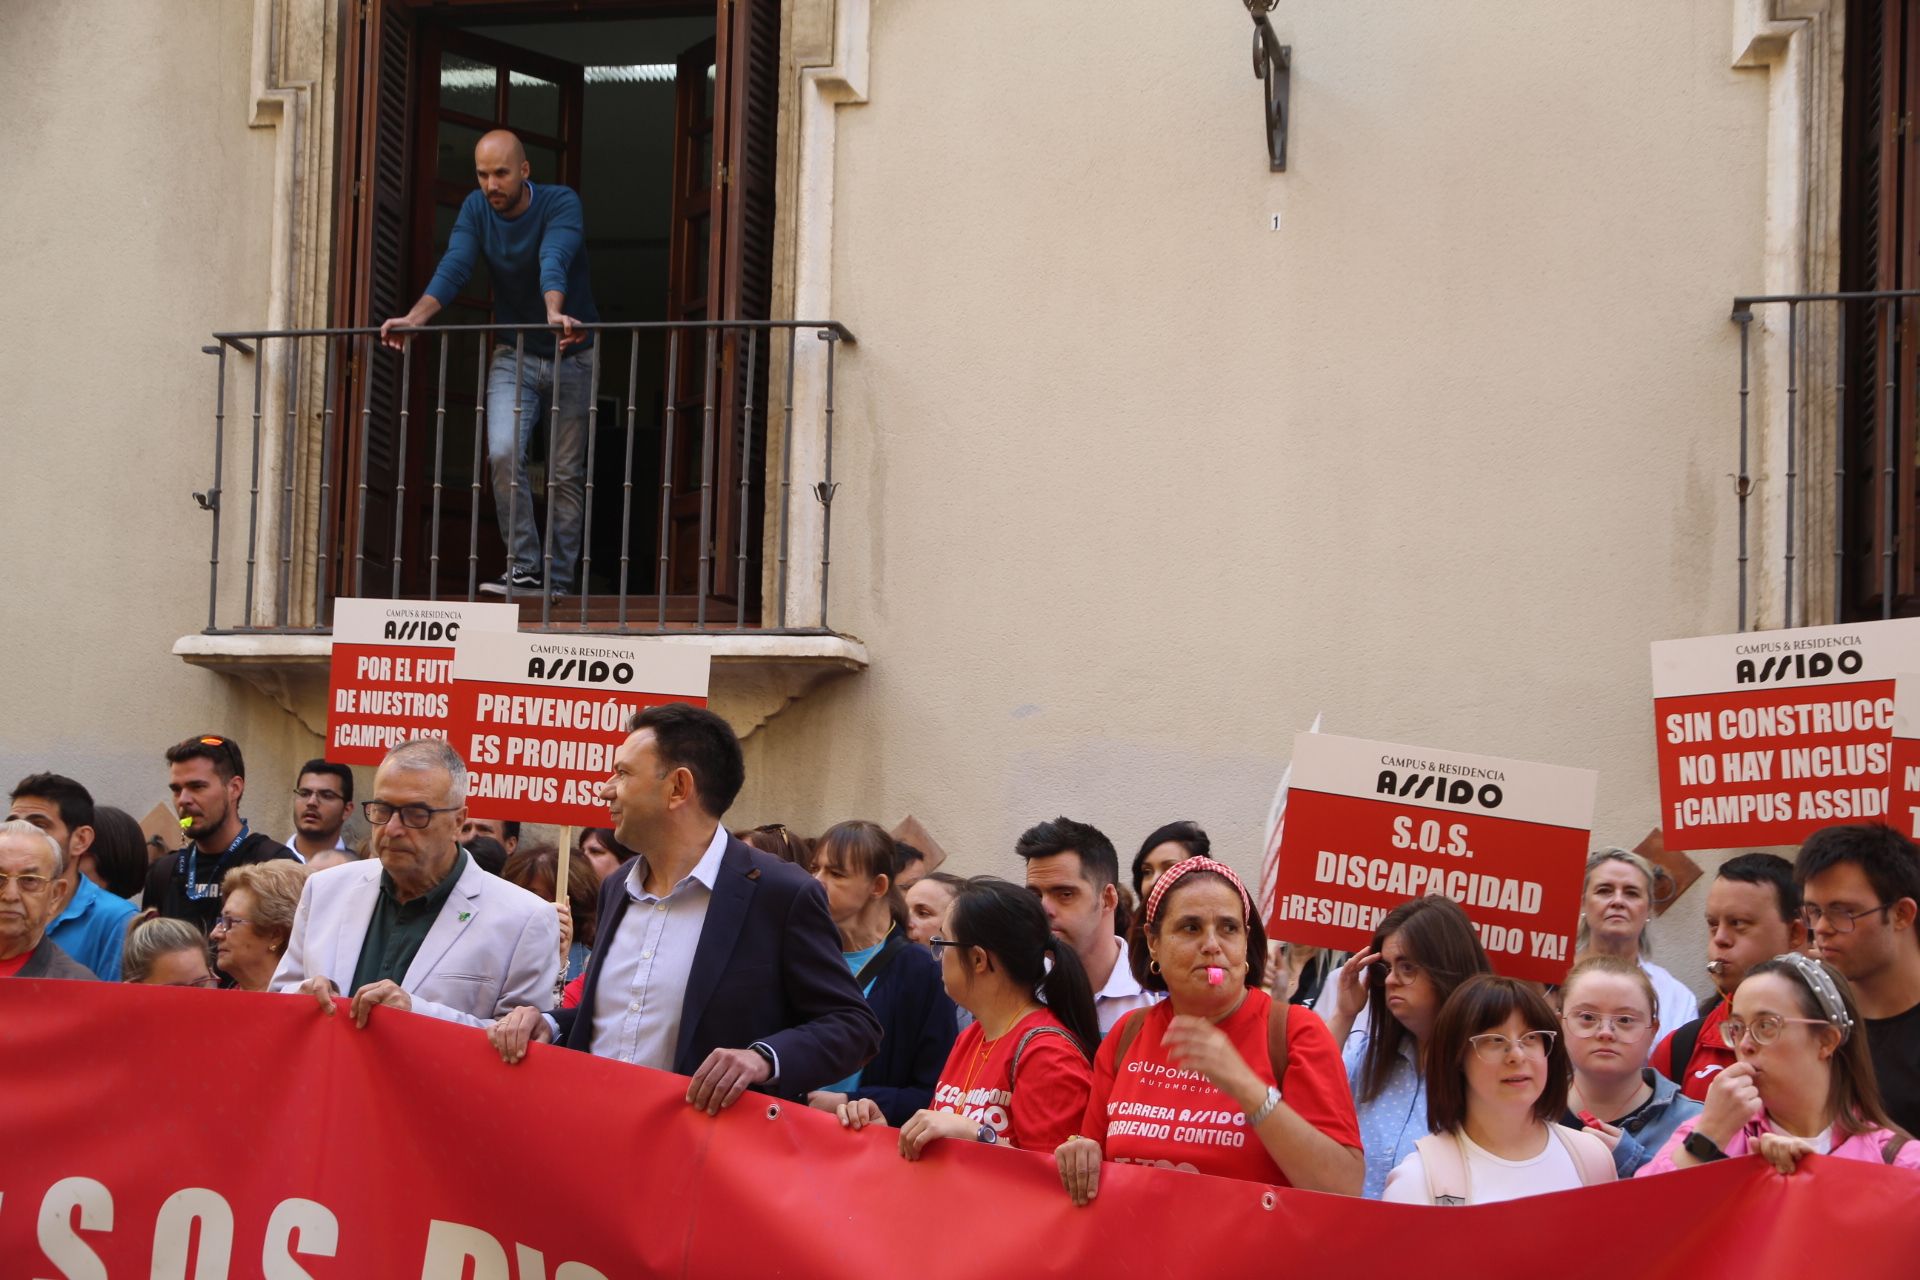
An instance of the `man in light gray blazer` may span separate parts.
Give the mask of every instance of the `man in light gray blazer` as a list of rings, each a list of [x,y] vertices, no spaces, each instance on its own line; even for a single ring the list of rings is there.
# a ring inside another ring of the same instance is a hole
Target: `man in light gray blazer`
[[[317,872],[306,881],[283,960],[274,974],[271,990],[306,992],[331,1017],[336,996],[351,993],[350,1013],[362,1028],[375,1004],[483,1027],[515,1007],[550,1001],[559,965],[558,919],[554,906],[480,868],[457,842],[466,811],[467,766],[443,740],[418,739],[393,748],[376,771],[373,798],[362,806],[372,829],[369,859]]]

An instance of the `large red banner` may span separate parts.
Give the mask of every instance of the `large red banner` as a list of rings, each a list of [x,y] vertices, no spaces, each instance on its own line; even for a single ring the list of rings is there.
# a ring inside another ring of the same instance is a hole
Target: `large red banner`
[[[946,1141],[908,1165],[885,1127],[852,1134],[826,1114],[752,1095],[715,1119],[687,1107],[682,1078],[542,1045],[509,1069],[476,1030],[382,1008],[358,1031],[347,1017],[322,1018],[305,998],[16,979],[0,981],[0,1095],[8,1107],[0,1172],[0,1280],[258,1277],[274,1280],[612,1280],[616,1277],[920,1277],[1229,1275],[1268,1270],[1327,1275],[1410,1269],[1426,1280],[1513,1271],[1562,1277],[1787,1275],[1840,1248],[1849,1277],[1908,1275],[1920,1245],[1920,1175],[1812,1156],[1788,1179],[1754,1158],[1581,1191],[1461,1210],[1395,1206],[1142,1167],[1106,1166],[1092,1207],[1072,1207],[1046,1155]]]
[[[1884,820],[1889,815],[1895,678],[1903,671],[1920,670],[1920,618],[1656,642],[1652,646],[1656,744],[1664,848],[1679,851],[1797,844],[1814,830],[1838,823]]]
[[[1472,920],[1496,972],[1536,981],[1557,982],[1569,968],[1597,782],[1591,771],[1313,733],[1297,734],[1268,930],[1273,938],[1343,950],[1364,950],[1386,912],[1409,899],[1437,892],[1457,900]]]
[[[705,647],[661,640],[478,632],[464,636],[455,650],[449,740],[471,769],[467,806],[473,817],[587,827],[605,824],[608,811],[597,790],[611,772],[614,750],[627,738],[629,717],[643,708],[675,700],[705,706],[711,658]]]

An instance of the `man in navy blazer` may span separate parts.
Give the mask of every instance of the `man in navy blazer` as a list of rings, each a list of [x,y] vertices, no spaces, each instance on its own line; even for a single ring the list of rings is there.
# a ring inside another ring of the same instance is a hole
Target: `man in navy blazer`
[[[688,1102],[715,1114],[750,1088],[794,1099],[853,1073],[874,1057],[882,1030],[851,977],[822,887],[802,870],[733,839],[720,822],[745,780],[739,741],[723,719],[704,709],[673,702],[639,712],[600,795],[610,804],[618,841],[638,854],[602,883],[596,941],[578,1008],[545,1015],[527,1006],[496,1022],[489,1035],[508,1063],[520,1061],[530,1040],[555,1040],[565,1046],[689,1076]]]

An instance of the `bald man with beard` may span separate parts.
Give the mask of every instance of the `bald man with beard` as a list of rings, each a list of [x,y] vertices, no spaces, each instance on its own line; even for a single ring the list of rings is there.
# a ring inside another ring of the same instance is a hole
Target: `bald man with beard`
[[[581,200],[571,188],[530,182],[530,166],[521,140],[507,129],[484,134],[475,147],[476,189],[462,205],[436,273],[412,310],[381,325],[382,342],[398,350],[407,340],[397,329],[422,327],[457,296],[483,257],[490,271],[495,323],[553,325],[559,332],[527,332],[518,354],[511,334],[495,345],[490,362],[486,411],[489,463],[496,514],[509,559],[501,578],[482,584],[480,591],[498,595],[571,592],[583,534],[582,516],[592,335],[580,327],[600,320],[590,288]],[[552,537],[552,582],[545,580],[545,551],[527,478],[528,442],[537,423],[550,414],[551,467],[546,486]]]

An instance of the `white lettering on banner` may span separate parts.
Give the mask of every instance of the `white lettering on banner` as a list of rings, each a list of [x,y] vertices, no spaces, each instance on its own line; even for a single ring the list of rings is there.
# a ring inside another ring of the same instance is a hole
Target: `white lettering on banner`
[[[194,1279],[224,1277],[233,1271],[234,1214],[226,1198],[208,1188],[190,1187],[174,1192],[159,1206],[151,1236],[151,1276],[156,1280],[186,1280],[190,1256]],[[69,1280],[107,1280],[107,1272],[97,1253],[77,1232],[101,1233],[114,1231],[114,1203],[107,1187],[92,1178],[70,1177],[55,1182],[42,1198],[38,1220],[38,1243],[47,1260]],[[258,1274],[266,1280],[314,1280],[293,1257],[335,1257],[340,1233],[337,1218],[329,1209],[311,1200],[291,1197],[275,1206],[267,1225]],[[80,1212],[77,1231],[73,1219],[76,1208]],[[251,1268],[241,1267],[239,1274],[252,1274]],[[598,1273],[581,1273],[581,1280]]]
[[[331,745],[338,747],[349,746],[390,748],[417,735],[415,728],[410,726],[344,724],[335,727],[330,739]]]
[[[637,704],[622,703],[611,698],[606,700],[553,698],[481,693],[477,696],[476,717],[479,721],[534,727],[552,727],[604,732],[618,732],[639,709]]]
[[[1322,883],[1365,889],[1403,899],[1439,892],[1466,906],[1531,914],[1538,913],[1544,893],[1540,883],[1478,874],[1446,867],[1322,851],[1317,856],[1314,879]]]
[[[533,767],[573,772],[589,772],[602,775],[611,773],[616,747],[610,743],[511,736],[506,739],[506,764],[510,766]]]
[[[1672,806],[1675,829],[1726,824],[1783,822],[1794,820],[1854,820],[1881,817],[1888,813],[1888,789],[1884,788],[1830,788],[1795,794],[1789,792],[1759,793],[1725,796],[1686,797]]]
[[[1877,699],[1864,698],[1768,707],[1725,708],[1719,712],[1716,727],[1721,740],[1863,732],[1878,729],[1890,730],[1893,722],[1893,698],[1885,697]]]
[[[421,1270],[421,1280],[459,1280],[469,1275],[475,1280],[513,1280],[504,1247],[491,1234],[472,1226],[435,1219],[430,1222],[426,1251]],[[544,1258],[539,1252],[524,1245],[515,1244],[519,1280],[531,1280],[545,1275]],[[601,1271],[579,1262],[565,1262],[555,1270],[553,1280],[607,1280]]]

